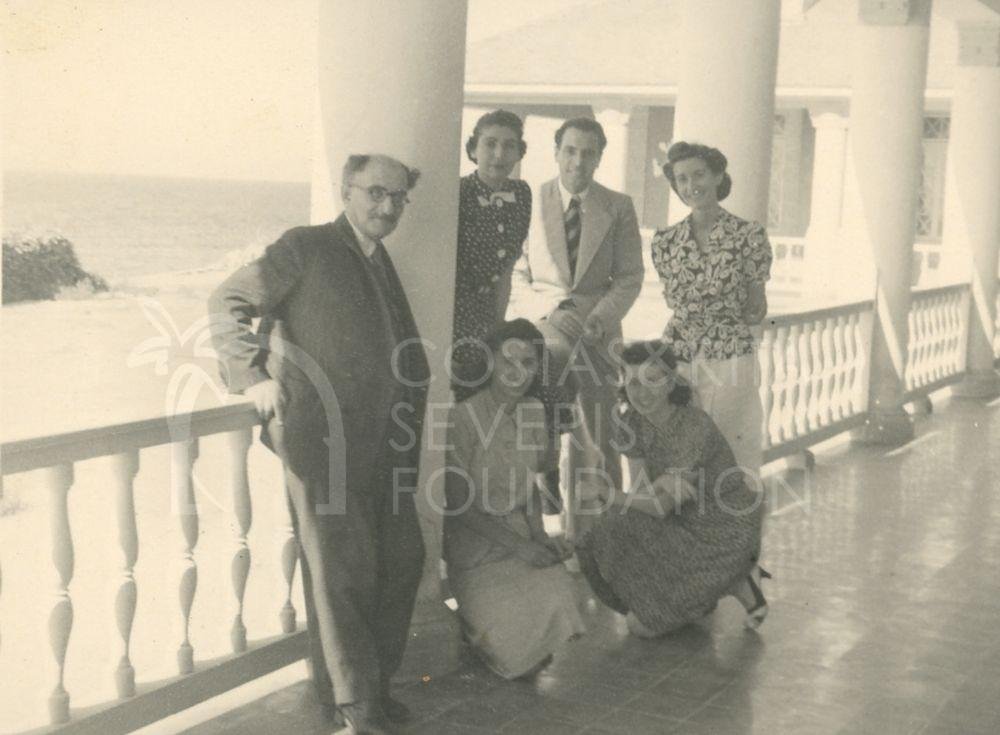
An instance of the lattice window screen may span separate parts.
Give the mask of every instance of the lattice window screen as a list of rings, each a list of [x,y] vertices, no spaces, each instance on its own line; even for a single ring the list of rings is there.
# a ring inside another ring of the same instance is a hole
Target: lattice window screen
[[[918,193],[918,203],[916,217],[916,237],[923,240],[941,240],[943,225],[944,191],[948,140],[951,118],[934,116],[924,118],[922,149],[923,158]]]

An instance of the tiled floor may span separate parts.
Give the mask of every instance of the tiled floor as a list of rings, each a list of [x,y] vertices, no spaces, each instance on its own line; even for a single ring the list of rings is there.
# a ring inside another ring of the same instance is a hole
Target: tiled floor
[[[1000,726],[1000,407],[955,401],[919,421],[917,442],[899,451],[854,447],[819,455],[814,475],[775,492],[765,530],[764,565],[775,575],[765,588],[772,610],[759,634],[743,631],[738,603],[726,599],[711,617],[670,637],[648,643],[628,636],[623,619],[598,606],[580,586],[591,632],[570,647],[533,682],[503,683],[470,660],[455,675],[402,689],[399,694],[420,716],[406,732],[430,735],[504,733],[557,735],[575,733],[713,733],[840,733],[996,735]],[[191,735],[329,732],[302,682],[190,730]]]

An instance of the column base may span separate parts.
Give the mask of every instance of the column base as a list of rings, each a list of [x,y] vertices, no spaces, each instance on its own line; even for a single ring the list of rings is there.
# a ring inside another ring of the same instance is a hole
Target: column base
[[[862,444],[885,445],[897,445],[912,440],[914,436],[913,420],[903,409],[899,408],[891,411],[871,411],[865,425],[851,432],[852,440]]]
[[[969,399],[989,399],[1000,396],[1000,374],[995,370],[969,372],[963,381],[953,386],[951,390],[951,395],[958,398]]]
[[[439,599],[418,600],[410,627],[409,638],[401,667],[393,677],[394,682],[402,683],[441,677],[459,668],[461,640],[460,625],[456,614]]]

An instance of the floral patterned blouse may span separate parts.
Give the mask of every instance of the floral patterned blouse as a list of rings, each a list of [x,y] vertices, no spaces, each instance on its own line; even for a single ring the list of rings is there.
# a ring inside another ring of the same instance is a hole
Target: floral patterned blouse
[[[704,359],[727,359],[753,353],[754,341],[748,326],[743,320],[742,311],[751,284],[763,284],[769,279],[772,253],[765,229],[759,223],[747,221],[723,210],[709,234],[710,249],[704,253],[693,236],[691,216],[670,227],[657,231],[651,245],[653,262],[663,284],[666,303],[673,313],[663,336],[681,358],[691,360],[696,354]]]

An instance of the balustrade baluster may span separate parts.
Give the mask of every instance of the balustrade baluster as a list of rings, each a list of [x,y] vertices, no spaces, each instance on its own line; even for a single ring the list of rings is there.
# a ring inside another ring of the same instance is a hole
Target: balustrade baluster
[[[296,566],[298,558],[298,545],[285,492],[276,496],[278,517],[284,521],[278,525],[278,548],[285,598],[279,613],[282,632],[288,634],[296,631],[296,611],[291,599]]]
[[[907,318],[908,324],[907,361],[904,373],[904,388],[910,389],[917,384],[920,365],[921,332],[920,325],[919,302],[914,300]]]
[[[813,395],[813,373],[814,367],[811,341],[812,343],[813,322],[804,322],[798,341],[798,358],[799,362],[798,389],[798,399],[795,407],[794,420],[796,436],[801,436],[808,432],[810,402],[814,400]]]
[[[839,315],[836,319],[833,335],[834,355],[834,378],[832,386],[830,407],[832,420],[838,421],[846,415],[846,404],[851,368],[848,356],[847,344],[849,340],[849,332],[851,315]]]
[[[947,295],[939,297],[934,315],[935,325],[937,332],[935,342],[935,358],[933,362],[933,372],[932,379],[937,380],[946,376],[949,372],[950,351],[949,346],[951,338],[951,297]]]
[[[924,314],[927,327],[926,359],[926,368],[922,377],[922,385],[927,385],[940,377],[940,370],[942,354],[943,330],[942,316],[944,297],[936,296],[927,303]]]
[[[874,329],[874,322],[876,317],[873,306],[873,311],[852,315],[852,337],[850,357],[853,365],[851,389],[847,397],[849,402],[848,416],[868,412],[872,344]]]
[[[862,354],[867,358],[862,341],[860,322],[855,315],[851,315],[845,325],[845,363],[848,367],[845,373],[845,381],[842,399],[842,414],[845,418],[861,412],[861,392],[867,393],[868,388],[863,377],[866,372],[861,366]]]
[[[962,348],[966,343],[963,339],[963,333],[964,321],[962,317],[963,306],[965,306],[965,312],[968,313],[968,305],[965,298],[967,290],[956,293],[951,303],[950,316],[950,333],[951,337],[948,350],[950,357],[948,363],[947,374],[951,375],[964,372],[962,356],[966,351]]]
[[[70,698],[64,684],[66,654],[74,620],[74,610],[69,588],[74,572],[74,549],[68,507],[68,494],[74,482],[74,466],[70,463],[49,467],[44,470],[45,484],[49,492],[52,558],[56,573],[55,601],[49,613],[49,630],[50,644],[57,667],[57,681],[48,700],[51,724],[66,723],[70,718]]]
[[[773,349],[775,338],[775,330],[771,326],[763,330],[761,342],[758,351],[758,356],[761,373],[760,393],[762,408],[762,421],[763,425],[762,436],[762,450],[770,447],[773,443],[769,427],[769,419],[774,401],[774,368]]]
[[[198,456],[199,447],[197,437],[172,443],[172,476],[174,512],[178,515],[182,536],[182,547],[181,570],[179,582],[179,594],[182,619],[182,641],[177,652],[179,674],[188,674],[194,671],[194,654],[189,635],[191,611],[198,583],[198,570],[194,555],[194,549],[198,540],[199,522],[194,487],[193,466]]]
[[[820,346],[823,367],[821,381],[821,388],[818,401],[817,426],[827,426],[833,419],[832,411],[836,374],[836,363],[834,347],[834,333],[836,326],[836,319],[828,318],[822,321],[822,330],[820,336]]]
[[[799,338],[801,334],[801,324],[791,324],[786,343],[785,357],[786,375],[786,392],[781,421],[783,437],[786,441],[796,437],[795,424],[795,413],[800,394],[799,381],[800,364],[799,349]]]
[[[112,456],[112,468],[116,493],[117,524],[119,545],[121,552],[121,577],[114,603],[116,623],[123,650],[115,673],[116,688],[120,699],[135,696],[135,673],[130,657],[130,643],[137,602],[137,587],[134,571],[138,556],[138,537],[134,499],[134,481],[139,468],[139,454],[136,450]]]
[[[813,374],[813,393],[814,401],[809,408],[809,423],[812,428],[817,429],[830,423],[827,414],[830,367],[830,354],[826,342],[829,331],[830,319],[819,319],[816,323],[813,333],[813,364],[815,368]]]
[[[959,373],[965,373],[968,368],[967,358],[968,354],[967,346],[969,343],[969,335],[971,315],[973,306],[971,289],[967,289],[962,292],[962,297],[959,304],[957,317],[959,321],[959,334],[956,346],[956,355],[957,359],[956,370]]]
[[[923,385],[929,384],[942,376],[943,351],[945,335],[945,324],[943,319],[946,297],[942,296],[936,296],[928,304],[925,313],[928,329],[927,356],[928,354],[927,368],[923,377]]]
[[[773,384],[774,400],[768,422],[768,427],[773,443],[780,443],[784,438],[782,432],[782,420],[787,392],[785,348],[788,337],[788,327],[782,326],[776,330],[773,352],[774,377]]]
[[[247,539],[252,522],[252,507],[248,477],[247,458],[253,435],[252,430],[248,428],[228,433],[227,438],[229,447],[230,469],[230,477],[235,525],[235,550],[231,563],[231,577],[235,602],[235,611],[231,634],[232,649],[236,653],[244,652],[247,648],[247,633],[243,617],[245,591],[251,564],[251,553]]]

